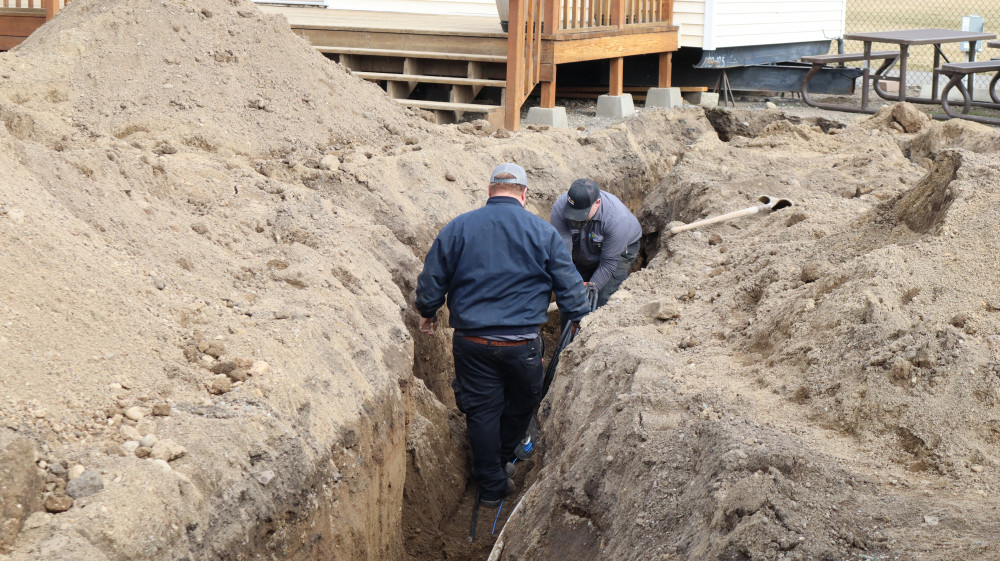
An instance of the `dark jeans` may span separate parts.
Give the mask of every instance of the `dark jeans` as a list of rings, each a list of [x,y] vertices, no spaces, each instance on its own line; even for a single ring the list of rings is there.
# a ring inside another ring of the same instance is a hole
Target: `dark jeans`
[[[609,280],[599,292],[597,306],[600,307],[606,304],[613,293],[616,292],[625,279],[629,276],[632,267],[638,256],[640,245],[640,240],[628,246],[618,258],[618,262],[615,270]],[[588,268],[587,269],[579,268],[578,269],[584,281],[589,281],[593,274],[597,271],[598,267]]]
[[[453,351],[456,377],[452,384],[459,409],[466,415],[467,428],[474,459],[473,476],[479,486],[482,500],[493,500],[501,497],[505,494],[507,477],[503,465],[514,458],[514,449],[524,435],[535,407],[540,402],[544,372],[541,359],[541,338],[535,339],[518,346],[487,346],[456,336],[453,340]]]

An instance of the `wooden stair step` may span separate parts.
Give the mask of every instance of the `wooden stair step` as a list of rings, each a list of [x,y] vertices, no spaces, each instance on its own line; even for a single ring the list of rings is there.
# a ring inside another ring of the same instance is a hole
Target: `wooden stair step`
[[[404,99],[396,99],[397,102],[408,107],[430,110],[443,110],[484,113],[489,113],[501,109],[501,106],[495,105],[433,101],[426,100]]]
[[[499,80],[457,77],[407,74],[405,74],[359,71],[351,71],[354,75],[367,80],[376,81],[384,80],[389,81],[412,82],[473,86],[506,87],[506,80]]]
[[[479,62],[506,63],[506,56],[463,53],[457,53],[384,49],[379,49],[352,47],[324,46],[316,46],[315,48],[322,53],[356,55],[407,58],[420,58],[444,60],[459,60]]]

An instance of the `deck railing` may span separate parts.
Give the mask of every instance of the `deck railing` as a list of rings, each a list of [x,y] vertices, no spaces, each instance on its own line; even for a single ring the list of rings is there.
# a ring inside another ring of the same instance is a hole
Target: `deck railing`
[[[605,32],[612,29],[623,29],[636,25],[672,22],[673,0],[509,0],[507,75],[504,105],[504,124],[508,130],[518,130],[521,106],[540,81],[541,69],[542,35],[555,36],[572,33]],[[612,59],[611,94],[621,95],[622,58]],[[546,82],[543,86],[543,100],[555,101],[554,82]],[[669,74],[669,57],[661,62],[661,74]]]
[[[669,23],[672,12],[672,0],[552,0],[551,3],[556,11],[556,19],[559,25],[555,33],[583,30],[599,27],[618,26],[619,21],[626,25],[649,23]]]
[[[5,9],[34,9],[45,10],[46,17],[46,21],[50,19],[63,7],[72,0],[0,0],[0,10]]]

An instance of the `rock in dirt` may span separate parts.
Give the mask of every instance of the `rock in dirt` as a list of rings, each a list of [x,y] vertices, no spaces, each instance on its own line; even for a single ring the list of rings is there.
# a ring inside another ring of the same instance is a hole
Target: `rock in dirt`
[[[137,441],[141,440],[143,436],[135,427],[128,425],[122,424],[119,430],[120,435],[127,441]]]
[[[155,459],[150,462],[164,473],[172,471],[172,469],[168,462],[162,459]]]
[[[909,103],[902,103],[894,106],[891,112],[891,118],[893,122],[898,123],[904,132],[909,133],[914,133],[919,132],[924,125],[929,121],[929,117]]]
[[[227,360],[225,361],[219,361],[213,364],[210,369],[211,372],[219,374],[227,374],[235,370],[238,366],[236,362]]]
[[[138,421],[143,418],[145,414],[141,408],[133,406],[125,410],[124,415],[128,418],[134,421]]]
[[[269,371],[269,364],[264,361],[255,361],[252,365],[248,373],[252,376],[261,376],[265,374]]]
[[[146,434],[138,444],[142,447],[151,448],[158,442],[158,437],[154,434]]]
[[[209,392],[215,395],[220,395],[228,392],[232,390],[232,382],[229,377],[224,374],[220,374],[213,377],[209,383],[207,388]]]
[[[807,283],[812,283],[819,279],[822,275],[822,267],[818,263],[810,262],[803,265],[800,274],[800,281]]]
[[[158,441],[153,447],[150,456],[153,459],[161,459],[165,461],[172,461],[184,456],[187,452],[185,448],[174,441],[170,439],[164,439]]]
[[[646,304],[641,308],[643,314],[651,319],[664,320],[674,319],[680,317],[679,307],[674,299],[669,298],[654,301]]]
[[[267,485],[274,479],[276,475],[273,470],[265,470],[257,475],[257,481],[262,485]]]
[[[137,423],[135,428],[139,435],[144,437],[148,435],[152,434],[156,432],[156,423],[150,419],[144,418]]]
[[[99,473],[91,469],[85,471],[78,477],[69,481],[66,486],[66,494],[74,499],[85,498],[98,493],[103,490],[104,485]]]
[[[170,404],[162,403],[153,405],[152,410],[152,414],[155,416],[169,416],[171,412],[171,408]]]
[[[67,471],[63,463],[58,461],[54,461],[48,465],[48,472],[58,477],[62,477],[66,475]]]
[[[74,499],[64,494],[59,495],[55,494],[52,494],[45,500],[44,507],[49,513],[59,513],[67,511],[74,505]]]
[[[84,466],[77,464],[78,465],[71,466],[68,471],[68,479],[73,480],[78,478],[87,470]]]
[[[339,171],[341,163],[339,159],[336,155],[331,154],[325,156],[320,160],[319,165],[320,169],[328,171]]]
[[[225,346],[220,341],[213,341],[203,340],[198,343],[197,347],[199,351],[216,359],[217,359],[225,353]]]
[[[0,451],[0,552],[12,545],[28,516],[41,508],[41,492],[42,481],[35,464],[35,448],[27,439],[18,439]]]

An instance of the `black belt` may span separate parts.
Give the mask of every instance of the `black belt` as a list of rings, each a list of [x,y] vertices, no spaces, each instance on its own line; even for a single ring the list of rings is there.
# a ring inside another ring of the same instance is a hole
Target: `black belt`
[[[490,346],[498,346],[502,347],[519,346],[527,344],[531,341],[530,340],[508,341],[499,341],[473,336],[459,336],[464,339],[474,343]]]

